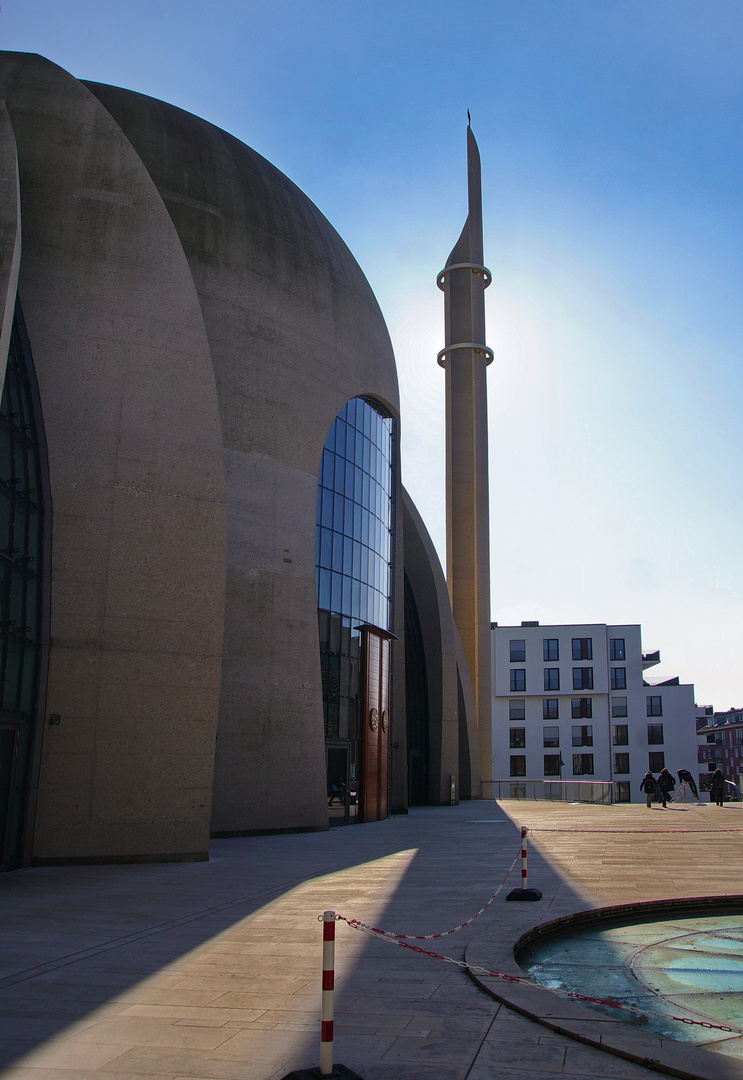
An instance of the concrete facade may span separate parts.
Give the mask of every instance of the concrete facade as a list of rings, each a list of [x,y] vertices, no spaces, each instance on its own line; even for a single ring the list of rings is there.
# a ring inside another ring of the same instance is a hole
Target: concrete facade
[[[374,399],[400,425],[397,374],[387,329],[369,285],[341,238],[301,191],[260,155],[221,130],[172,106],[125,90],[81,82],[39,56],[5,53],[0,58],[0,93],[8,107],[0,122],[4,165],[18,160],[22,243],[18,291],[36,371],[48,454],[51,564],[48,684],[39,688],[38,781],[29,783],[27,818],[34,823],[25,858],[37,861],[206,858],[209,835],[326,828],[328,823],[315,570],[318,474],[324,442],[337,413],[351,397]],[[393,812],[407,809],[405,705],[404,540],[398,436],[393,467],[398,509],[394,529],[389,805]],[[445,603],[440,609],[441,637],[449,688],[429,720],[447,761],[459,759],[459,726],[468,733],[474,708],[462,649]],[[12,199],[2,203],[3,285],[11,312],[20,240]],[[456,736],[443,711],[460,669]]]
[[[640,625],[593,624],[540,626],[537,622],[515,626],[492,626],[494,675],[493,718],[493,781],[499,781],[503,797],[509,797],[508,787],[521,777],[536,780],[593,780],[609,784],[612,801],[645,802],[639,786],[645,772],[650,768],[656,776],[664,765],[676,777],[677,768],[694,769],[696,762],[696,728],[693,684],[680,684],[678,679],[652,681],[643,672],[660,662],[660,654],[642,652]],[[574,658],[573,642],[591,642],[583,647],[584,659]],[[582,689],[575,686],[577,680],[586,682]],[[573,760],[589,756],[590,762]]]

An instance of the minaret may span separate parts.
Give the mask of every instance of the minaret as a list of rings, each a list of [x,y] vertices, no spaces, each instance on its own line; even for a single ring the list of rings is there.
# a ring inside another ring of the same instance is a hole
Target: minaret
[[[438,355],[438,363],[446,370],[446,497],[447,519],[447,582],[454,618],[461,635],[473,685],[477,715],[481,780],[492,779],[492,734],[488,455],[486,369],[493,359],[493,351],[485,345],[484,289],[491,283],[491,273],[483,264],[481,177],[480,156],[469,122],[467,130],[468,216],[460,236],[436,282],[445,294],[445,347]],[[490,797],[491,785],[483,786],[483,796]]]

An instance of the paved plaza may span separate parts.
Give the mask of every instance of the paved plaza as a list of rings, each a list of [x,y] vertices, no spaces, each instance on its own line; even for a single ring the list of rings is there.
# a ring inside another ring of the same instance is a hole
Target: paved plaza
[[[214,841],[209,863],[36,868],[0,877],[0,1010],[3,1080],[277,1080],[291,1070],[318,1065],[322,910],[334,909],[342,915],[403,933],[424,934],[447,930],[472,915],[493,894],[518,852],[520,825],[533,829],[529,850],[529,882],[545,894],[538,903],[506,903],[506,893],[520,882],[518,864],[502,893],[480,917],[455,934],[422,945],[457,960],[516,974],[511,946],[531,926],[592,907],[688,896],[743,895],[743,807],[739,804],[659,808],[481,801],[453,807],[421,808],[382,822],[327,832]],[[631,1057],[657,1060],[660,1040],[540,990],[483,978],[479,986],[463,968],[374,939],[338,922],[335,1060],[355,1069],[364,1080],[512,1080],[576,1077],[631,1080],[660,1075]],[[743,1079],[743,1062],[666,1040],[660,1065],[672,1075]],[[565,1035],[571,1024],[574,1036],[609,1043],[618,1051],[612,1054]],[[522,1013],[547,1015],[548,1028]]]

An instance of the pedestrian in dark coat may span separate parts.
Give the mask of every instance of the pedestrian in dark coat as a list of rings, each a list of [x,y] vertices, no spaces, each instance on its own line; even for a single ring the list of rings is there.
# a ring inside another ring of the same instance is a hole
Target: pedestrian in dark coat
[[[652,773],[649,770],[644,776],[640,786],[640,790],[646,792],[646,804],[649,809],[651,806],[651,801],[656,792],[656,782]]]
[[[725,785],[726,781],[719,767],[713,775],[711,783],[711,793],[714,797],[715,801],[718,806],[723,806]]]
[[[675,780],[668,770],[664,767],[658,777],[658,784],[663,808],[666,808],[668,798],[672,790],[675,786]]]
[[[682,768],[677,770],[680,784],[684,783],[688,784],[691,789],[694,798],[698,800],[699,796],[696,784],[692,775],[688,770]]]

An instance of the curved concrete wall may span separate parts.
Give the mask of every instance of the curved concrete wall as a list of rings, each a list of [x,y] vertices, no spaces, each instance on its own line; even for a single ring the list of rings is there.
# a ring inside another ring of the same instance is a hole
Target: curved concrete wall
[[[23,225],[23,251],[19,288],[38,379],[48,451],[53,514],[50,647],[47,712],[61,715],[60,725],[46,728],[42,753],[33,855],[38,860],[207,856],[220,678],[225,580],[225,494],[220,422],[212,363],[199,300],[176,230],[148,173],[116,123],[91,92],[61,69],[37,56],[5,53],[0,58],[0,87],[17,140]]]
[[[188,259],[201,304],[215,372],[223,438],[227,497],[227,605],[212,829],[219,833],[327,826],[323,727],[315,583],[315,521],[318,474],[323,444],[337,411],[353,395],[376,395],[397,415],[399,403],[395,365],[388,334],[371,289],[343,241],[305,195],[260,155],[205,121],[156,100],[116,88],[87,83],[122,128],[147,167],[171,215]],[[398,529],[396,631],[401,639],[394,662],[394,716],[404,717],[403,623],[401,533]],[[405,809],[405,773],[393,765],[392,808]]]
[[[450,803],[450,775],[456,776],[456,797],[468,798],[479,797],[480,781],[475,701],[460,635],[452,614],[445,577],[429,533],[407,491],[403,495],[404,527],[404,563],[417,608],[425,654],[429,712],[429,799],[432,804]]]

